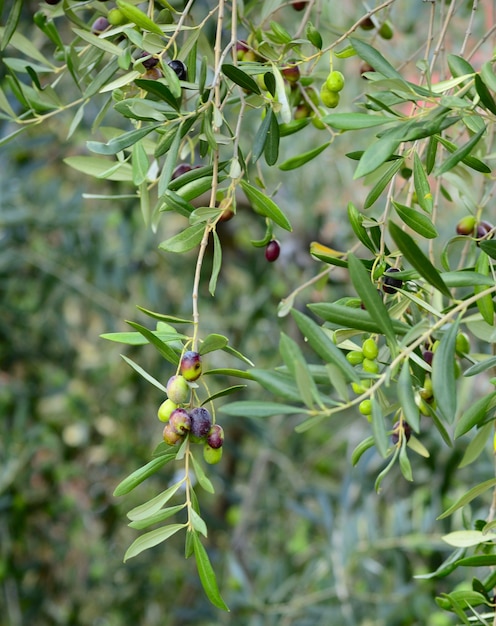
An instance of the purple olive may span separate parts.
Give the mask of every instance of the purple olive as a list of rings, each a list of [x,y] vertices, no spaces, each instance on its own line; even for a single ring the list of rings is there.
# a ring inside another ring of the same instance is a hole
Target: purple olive
[[[277,240],[273,240],[268,243],[265,252],[265,256],[268,262],[272,262],[276,261],[280,254],[280,245]]]

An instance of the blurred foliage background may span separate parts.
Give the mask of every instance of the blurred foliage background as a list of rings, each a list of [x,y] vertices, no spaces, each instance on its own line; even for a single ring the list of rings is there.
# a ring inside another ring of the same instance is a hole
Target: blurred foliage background
[[[122,347],[99,338],[102,333],[128,329],[124,320],[145,321],[135,305],[179,315],[189,315],[194,256],[163,254],[156,248],[165,233],[145,231],[139,209],[127,198],[112,203],[82,197],[112,187],[112,194],[127,192],[116,183],[103,182],[98,186],[62,164],[62,158],[82,151],[91,126],[91,110],[82,128],[68,142],[66,114],[19,136],[0,152],[0,415],[3,423],[0,447],[0,625],[4,626],[124,626],[234,625],[239,626],[410,625],[443,626],[455,622],[435,610],[434,597],[445,590],[442,580],[415,580],[412,576],[435,570],[449,552],[439,538],[451,521],[436,522],[445,494],[456,495],[452,471],[464,451],[442,447],[438,434],[422,433],[422,440],[431,452],[430,459],[415,458],[413,486],[392,473],[377,496],[373,485],[382,461],[371,450],[353,470],[349,453],[369,429],[358,414],[330,421],[300,436],[293,432],[298,418],[278,417],[262,422],[225,418],[226,442],[223,462],[212,471],[217,495],[203,497],[202,507],[209,527],[209,549],[230,614],[221,614],[208,603],[198,582],[194,564],[184,560],[180,537],[123,565],[122,556],[136,534],[124,525],[134,494],[119,502],[111,494],[122,477],[147,462],[162,433],[155,413],[163,397],[121,361]],[[276,264],[268,265],[261,250],[248,242],[263,235],[243,209],[219,231],[224,246],[224,262],[215,300],[202,291],[202,331],[223,333],[261,368],[275,363],[280,330],[293,333],[291,320],[276,316],[279,301],[322,269],[308,255],[308,244],[314,240],[346,250],[351,232],[343,219],[348,201],[360,204],[368,190],[352,180],[354,164],[344,154],[358,148],[344,135],[324,157],[293,173],[267,172],[268,181],[282,183],[278,198],[293,221],[294,233],[281,235],[282,253]],[[396,37],[383,45],[385,56],[407,59],[425,37],[419,17],[423,1],[396,2],[391,12]],[[349,294],[338,270],[327,280],[310,286],[296,304]],[[123,349],[162,381],[171,376],[170,368],[150,347]],[[349,59],[340,63],[349,83],[340,110],[350,110],[360,93],[359,59]],[[338,34],[351,24],[356,13],[346,3],[324,2]],[[484,479],[493,460],[487,455],[475,466],[457,472],[456,481]],[[140,487],[139,502],[173,480],[171,465],[163,473]],[[25,2],[20,31],[29,36],[38,2]],[[298,153],[321,141],[316,130],[297,145]],[[265,397],[260,389],[252,384],[236,399]],[[461,37],[472,2],[459,10]],[[283,19],[291,29],[299,15],[287,10]],[[296,153],[291,140],[281,144],[286,157]],[[209,366],[222,366],[220,353],[213,353]],[[454,224],[459,209],[451,205],[450,224]]]

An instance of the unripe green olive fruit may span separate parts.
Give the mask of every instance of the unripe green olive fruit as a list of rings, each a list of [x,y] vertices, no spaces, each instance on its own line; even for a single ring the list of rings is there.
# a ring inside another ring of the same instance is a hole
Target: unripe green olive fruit
[[[366,358],[365,357],[362,363],[362,367],[364,371],[370,373],[375,374],[379,373],[379,364],[374,360]]]
[[[467,354],[470,350],[470,344],[468,336],[465,333],[461,332],[456,335],[456,353],[463,355]]]
[[[212,465],[219,463],[222,458],[223,452],[223,447],[216,448],[212,448],[209,444],[205,444],[203,448],[203,454],[205,462]]]
[[[428,402],[432,401],[433,397],[433,389],[432,382],[431,378],[427,377],[426,377],[424,381],[424,386],[420,391],[420,396],[424,401]]]
[[[372,404],[370,399],[367,399],[362,401],[359,405],[359,412],[364,415],[371,415],[372,411]]]
[[[173,411],[179,406],[170,399],[166,399],[160,406],[158,410],[158,417],[160,421],[164,422],[168,421]]]
[[[184,353],[181,359],[180,366],[180,373],[187,381],[191,382],[197,380],[200,376],[202,372],[202,367],[201,358],[198,352],[188,351]]]
[[[127,21],[124,15],[119,9],[115,8],[112,8],[108,13],[107,18],[110,24],[114,26],[118,26],[123,24]]]
[[[337,93],[343,89],[345,82],[344,75],[339,71],[333,71],[329,73],[329,74],[326,80],[326,86],[329,91]]]
[[[311,119],[312,123],[314,127],[320,130],[325,130],[326,126],[325,124],[319,116],[315,114],[312,114]],[[322,110],[318,109],[321,116],[325,114]]]
[[[379,350],[377,344],[374,339],[368,338],[363,342],[362,346],[362,350],[364,357],[370,360],[374,360],[377,358]]]
[[[350,364],[354,365],[358,365],[362,363],[364,358],[364,354],[360,351],[356,350],[352,350],[346,354],[346,358]]]
[[[186,403],[189,397],[190,393],[190,388],[186,380],[182,375],[176,375],[171,377],[168,381],[166,388],[168,396],[170,400],[178,405]]]
[[[320,91],[320,97],[322,102],[326,107],[330,108],[334,108],[338,106],[340,98],[338,93],[330,91],[324,83]]]
[[[394,31],[391,22],[388,20],[381,25],[378,31],[379,36],[384,39],[388,40],[392,39],[394,35]]]
[[[359,383],[353,382],[351,383],[352,387],[353,390],[356,395],[360,395],[364,393],[367,389],[369,387],[361,383],[369,382],[367,381],[362,381]]]

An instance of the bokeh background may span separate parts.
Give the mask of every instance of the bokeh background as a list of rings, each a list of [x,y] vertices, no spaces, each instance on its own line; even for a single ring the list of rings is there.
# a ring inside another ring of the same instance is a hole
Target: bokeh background
[[[352,469],[349,454],[369,429],[358,413],[325,422],[301,436],[293,432],[298,419],[278,416],[264,422],[223,416],[226,439],[224,460],[211,471],[217,495],[201,494],[201,505],[209,530],[208,549],[231,614],[220,613],[208,603],[199,583],[194,562],[184,559],[183,536],[178,536],[124,564],[122,555],[137,533],[127,527],[125,512],[164,488],[174,476],[172,464],[124,499],[111,495],[121,478],[148,461],[162,434],[155,412],[163,399],[159,391],[140,378],[119,356],[126,353],[163,382],[173,373],[151,347],[127,347],[103,340],[100,334],[128,329],[126,320],[149,322],[135,306],[177,315],[190,315],[194,254],[178,256],[161,252],[157,246],[175,226],[168,216],[156,233],[146,230],[139,209],[133,199],[97,200],[84,195],[129,193],[121,182],[95,182],[64,165],[64,157],[84,153],[94,112],[89,107],[80,130],[67,140],[70,115],[63,114],[23,133],[0,149],[0,626],[218,626],[327,626],[332,624],[374,626],[444,626],[455,622],[435,609],[434,596],[453,587],[453,580],[416,580],[413,576],[435,570],[450,552],[440,539],[451,523],[435,521],[447,493],[454,497],[462,482],[482,480],[492,471],[490,454],[455,476],[453,471],[463,454],[463,442],[448,450],[434,433],[421,433],[431,458],[414,458],[414,486],[393,472],[384,482],[381,494],[374,492],[374,480],[383,463],[372,450]],[[353,178],[354,163],[344,155],[367,144],[357,146],[355,134],[341,136],[321,157],[295,173],[266,172],[270,185],[282,184],[277,198],[294,223],[294,233],[277,233],[282,245],[282,256],[271,266],[249,240],[263,237],[264,227],[242,203],[235,219],[221,226],[224,262],[214,300],[204,286],[201,293],[202,333],[221,332],[260,368],[279,364],[277,349],[281,330],[298,337],[289,318],[277,316],[279,302],[323,269],[308,255],[309,242],[316,240],[339,249],[349,249],[352,233],[344,218],[349,200],[359,206],[369,190]],[[394,3],[390,16],[396,31],[392,40],[378,44],[391,60],[408,59],[424,40],[422,13],[428,3],[412,0]],[[296,305],[350,294],[345,276],[339,270],[297,295]],[[362,89],[358,58],[337,63],[348,79],[340,110],[353,110]],[[347,2],[322,2],[323,20],[332,12],[333,31],[323,36],[334,37],[352,24],[357,14]],[[315,129],[282,142],[281,160],[325,141]],[[20,31],[47,46],[31,22],[39,2],[24,2]],[[461,3],[452,39],[463,38],[472,3]],[[235,399],[262,399],[269,396],[252,383]],[[286,7],[280,18],[291,31],[299,16]],[[451,204],[444,226],[450,229],[463,209]],[[223,366],[223,356],[214,353],[208,366]],[[5,136],[14,130],[0,120],[0,132]],[[474,25],[474,36],[485,28],[483,18]]]

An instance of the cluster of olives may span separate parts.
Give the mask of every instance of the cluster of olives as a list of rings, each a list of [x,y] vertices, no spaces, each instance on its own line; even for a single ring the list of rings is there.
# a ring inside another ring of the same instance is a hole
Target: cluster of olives
[[[207,409],[201,406],[190,408],[191,400],[191,388],[189,383],[196,381],[201,375],[202,371],[201,355],[193,351],[186,351],[181,359],[179,373],[170,378],[166,387],[168,397],[160,406],[158,410],[158,417],[162,422],[166,422],[163,431],[163,439],[167,444],[172,446],[184,440],[185,436],[189,436],[190,441],[203,444],[203,453],[205,461],[210,464],[216,464],[221,460],[224,437],[224,431],[220,425],[214,424],[210,413]]]
[[[485,220],[482,220],[478,222],[474,216],[466,216],[457,223],[456,230],[457,234],[465,236],[471,236],[477,239],[487,238],[493,232],[494,228],[493,224]]]
[[[378,344],[373,337],[368,337],[362,343],[361,350],[351,350],[346,355],[348,362],[354,366],[360,367],[363,373],[375,375],[379,373],[380,367],[377,359],[379,352]],[[358,383],[352,382],[352,390],[358,395],[362,394],[370,387],[371,379],[365,378]],[[361,414],[367,416],[371,415],[372,407],[370,399],[365,399],[359,405],[359,410]]]
[[[324,105],[329,108],[334,108],[338,106],[340,98],[339,92],[343,89],[345,82],[343,74],[340,71],[334,70],[330,72],[320,90],[320,97]]]

